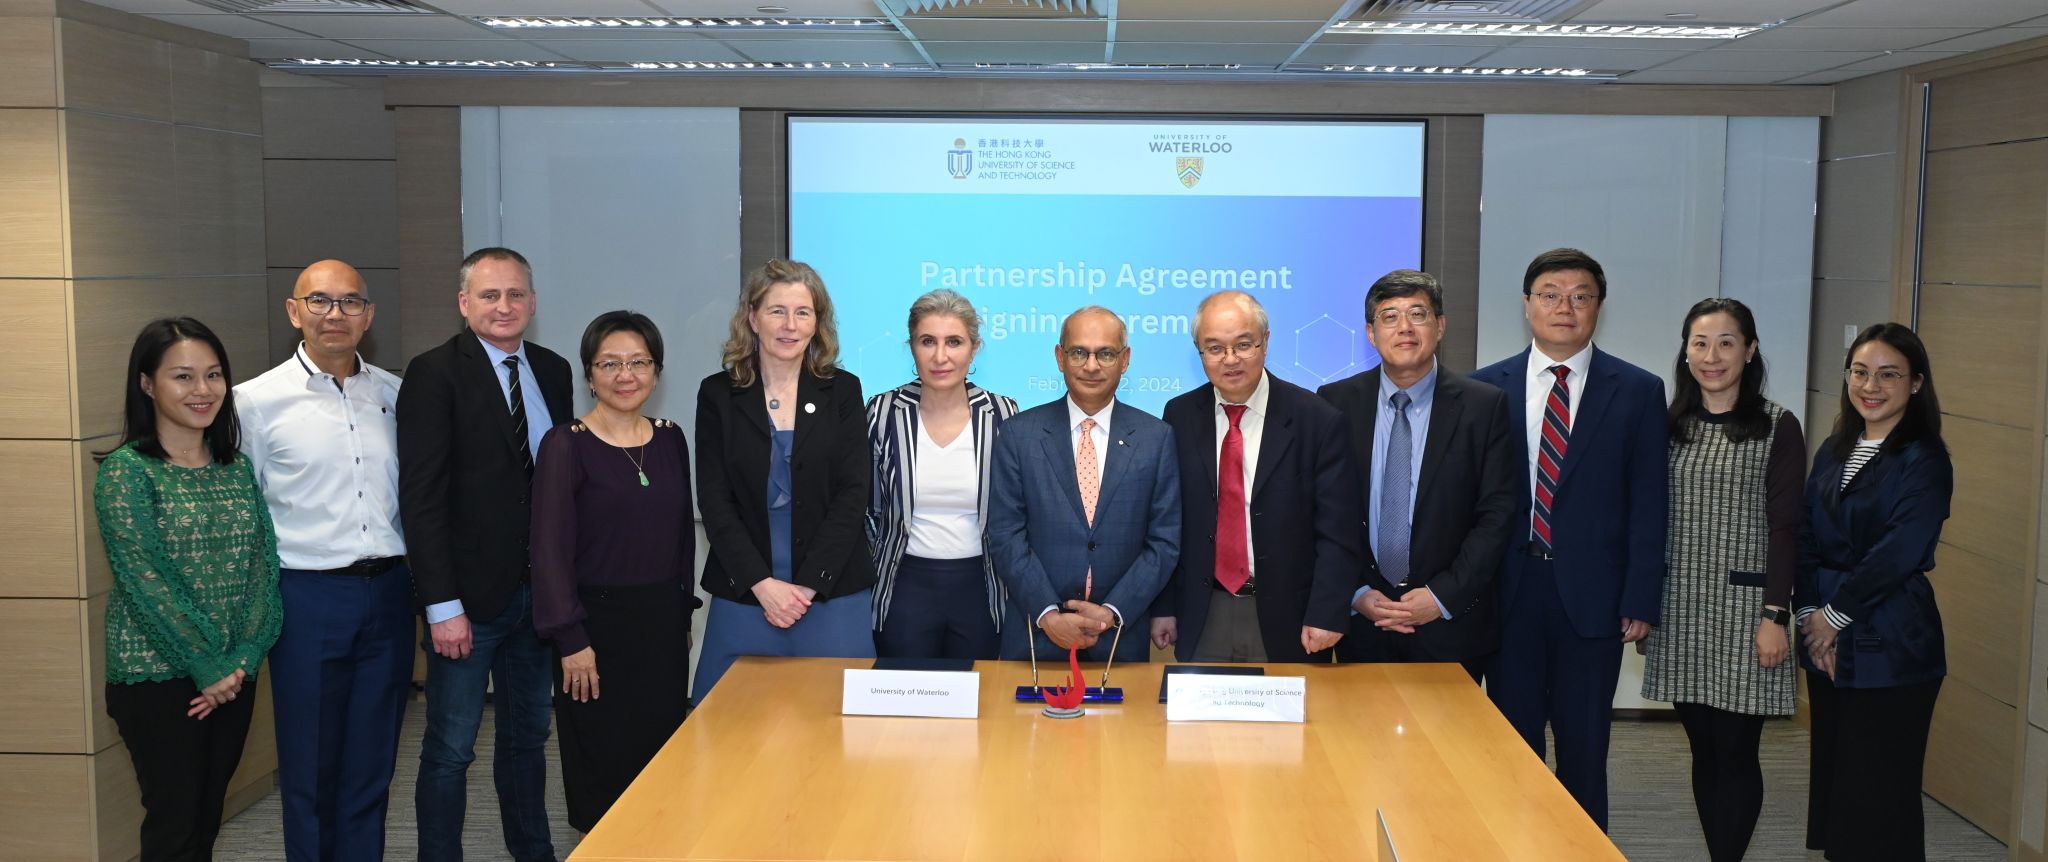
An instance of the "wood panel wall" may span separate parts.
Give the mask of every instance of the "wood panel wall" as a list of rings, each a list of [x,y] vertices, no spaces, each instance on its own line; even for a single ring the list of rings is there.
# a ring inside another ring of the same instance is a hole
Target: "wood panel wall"
[[[1956,469],[1955,501],[1931,577],[1942,608],[1950,672],[1938,702],[1926,768],[1926,791],[2008,845],[2013,859],[2048,859],[2043,832],[2048,818],[2048,600],[2041,546],[2048,437],[2048,348],[2041,337],[2048,312],[2048,106],[2037,95],[2048,90],[2048,44],[2024,45],[1907,71],[1899,95],[1901,136],[1921,158],[1905,166],[1894,253],[1895,313],[1903,317],[1917,308],[1917,329],[1927,345],[1942,400],[1944,431]],[[1917,146],[1924,122],[1926,147]]]
[[[9,538],[0,548],[0,648],[19,658],[0,668],[0,685],[33,694],[0,720],[0,859],[126,860],[136,856],[141,807],[129,758],[104,710],[104,612],[111,581],[91,505],[97,454],[117,444],[128,347],[142,323],[166,315],[193,315],[217,330],[242,377],[267,366],[263,292],[262,144],[256,66],[243,58],[240,43],[81,3],[0,2],[0,323],[9,334],[0,350],[0,461],[0,517]],[[276,763],[264,694],[258,694],[260,715],[232,793],[244,800],[269,788]]]

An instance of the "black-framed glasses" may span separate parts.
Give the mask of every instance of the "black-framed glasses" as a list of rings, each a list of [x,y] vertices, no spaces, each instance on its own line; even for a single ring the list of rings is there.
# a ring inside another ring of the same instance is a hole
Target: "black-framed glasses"
[[[354,295],[337,299],[316,293],[303,297],[294,298],[315,316],[327,316],[334,308],[339,307],[344,315],[351,317],[363,315],[372,303],[368,300]]]
[[[1127,348],[1117,347],[1105,347],[1091,350],[1081,347],[1064,347],[1061,352],[1071,364],[1080,365],[1085,364],[1090,357],[1094,358],[1102,365],[1106,366],[1114,363],[1123,356]]]
[[[1531,294],[1543,309],[1555,309],[1563,302],[1568,302],[1573,311],[1585,311],[1599,301],[1598,295],[1594,293],[1575,293],[1567,295],[1551,291]]]

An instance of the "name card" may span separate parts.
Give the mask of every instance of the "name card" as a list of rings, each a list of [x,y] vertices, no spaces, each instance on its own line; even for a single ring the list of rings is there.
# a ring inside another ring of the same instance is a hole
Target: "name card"
[[[848,669],[844,671],[842,714],[857,715],[957,718],[978,718],[979,692],[979,673],[969,672]]]
[[[1191,674],[1177,674],[1168,678],[1167,720],[1174,721],[1304,722],[1305,709],[1305,677],[1249,677]]]

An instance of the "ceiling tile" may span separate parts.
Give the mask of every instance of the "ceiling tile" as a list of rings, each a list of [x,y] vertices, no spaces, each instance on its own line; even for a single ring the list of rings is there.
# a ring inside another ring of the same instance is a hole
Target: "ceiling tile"
[[[1691,52],[1684,50],[1644,51],[1640,50],[1605,50],[1589,44],[1552,47],[1506,47],[1480,57],[1475,64],[1484,66],[1555,67],[1634,70],[1649,68],[1685,56]]]
[[[1904,68],[1957,56],[1966,52],[1956,51],[1902,51],[1889,54],[1882,54],[1875,57],[1842,66],[1843,70],[1869,73]]]
[[[727,46],[747,59],[768,62],[801,62],[805,61],[923,63],[924,59],[908,41],[802,39],[774,41],[769,40],[732,43]]]
[[[1507,40],[1434,34],[1429,35],[1381,34],[1362,32],[1329,31],[1317,40],[1317,44],[1342,45],[1438,45],[1462,47],[1472,47],[1490,51],[1500,47],[1522,43],[1545,44],[1556,45],[1559,41],[1552,39],[1527,39]]]
[[[1788,79],[1779,83],[1791,85],[1833,84],[1864,76],[1870,73],[1842,70],[1830,70]]]
[[[1968,34],[1972,28],[1828,28],[1804,26],[1804,21],[1742,38],[1738,42],[1744,49],[1784,49],[1830,51],[1877,51],[1909,49],[1933,42]]]
[[[740,55],[721,43],[702,39],[664,40],[597,40],[580,38],[553,40],[537,43],[553,52],[576,60],[620,62],[689,61],[740,61],[751,59]]]
[[[1725,49],[1697,52],[1658,67],[1658,71],[1744,71],[1794,73],[1807,73],[1881,56],[1880,52],[1831,52],[1769,51]]]
[[[1213,43],[1124,42],[1119,39],[1110,58],[1112,62],[1125,63],[1190,64],[1240,64],[1250,67],[1274,67],[1287,60],[1301,46],[1293,43],[1237,43],[1233,44]]]
[[[1842,0],[1601,0],[1573,17],[1574,21],[1620,23],[1669,23],[1665,16],[1669,13],[1696,13],[1700,23],[1730,23],[1753,24],[1785,20],[1842,2]]]
[[[267,37],[276,38],[303,38],[302,33],[254,20],[248,17],[229,13],[213,13],[209,14],[161,14],[147,16],[163,22],[240,39]]]
[[[298,58],[347,59],[382,59],[387,57],[375,51],[356,46],[346,45],[335,41],[306,38],[256,38],[246,40],[249,45],[249,58],[257,59]]]
[[[709,17],[730,16],[755,16],[760,14],[757,7],[768,3],[788,8],[788,13],[780,13],[775,17],[879,17],[880,13],[872,0],[647,0],[650,4],[660,8],[671,16]]]
[[[667,15],[666,11],[641,0],[430,0],[432,7],[451,14],[470,16],[543,16],[568,14],[588,16],[597,15],[645,17]]]
[[[893,27],[881,25],[855,30],[807,31],[776,27],[735,27],[719,26],[703,27],[693,26],[679,31],[739,43],[756,40],[776,40],[827,39],[842,40],[865,39],[900,40],[906,37]],[[631,37],[646,35],[669,38],[679,30],[673,27],[650,30],[644,28],[603,30],[604,35]],[[525,33],[545,33],[550,31],[536,30]],[[599,35],[585,30],[583,35]]]
[[[1101,43],[1107,36],[1107,23],[1101,20],[907,19],[900,19],[904,27],[920,41],[1004,41],[1009,42],[1042,41],[1078,42],[1091,41]]]
[[[346,40],[368,38],[418,39],[502,39],[502,34],[463,18],[448,15],[299,13],[253,15],[243,16],[249,19],[288,28],[323,38]]]
[[[925,42],[924,47],[938,64],[952,66],[970,66],[979,62],[1014,63],[1101,63],[1104,58],[1104,45],[1099,42]]]
[[[2010,27],[1985,31],[1921,46],[1917,50],[1946,51],[1952,50],[1968,52],[1986,49],[2036,38],[2048,37],[2048,28],[2024,27]]]
[[[1309,47],[1296,61],[1296,65],[1315,64],[1398,65],[1467,65],[1492,50],[1491,46],[1463,45],[1350,45],[1318,44]]]
[[[127,12],[145,14],[178,13],[207,13],[220,11],[185,0],[92,0],[92,4]]]
[[[1239,0],[1119,0],[1118,19],[1147,20],[1221,21],[1303,21],[1326,22],[1346,4],[1340,0],[1261,0],[1254,2]]]
[[[1315,38],[1322,26],[1322,22],[1173,22],[1120,20],[1116,24],[1115,37],[1118,42],[1220,42],[1289,43],[1297,45]]]
[[[1857,0],[1801,20],[1798,24],[1827,27],[1897,27],[1912,28],[1965,27],[1976,28],[2001,26],[2037,17],[2043,14],[2043,0],[1970,0],[1966,2],[1931,2],[1927,0]]]
[[[559,60],[563,58],[532,43],[509,39],[441,41],[433,40],[349,40],[349,43],[399,59],[414,60]]]
[[[1714,71],[1667,71],[1659,69],[1622,76],[1620,82],[1624,84],[1699,84],[1752,85],[1773,84],[1788,77],[1788,73],[1776,71],[1746,71],[1736,70]]]

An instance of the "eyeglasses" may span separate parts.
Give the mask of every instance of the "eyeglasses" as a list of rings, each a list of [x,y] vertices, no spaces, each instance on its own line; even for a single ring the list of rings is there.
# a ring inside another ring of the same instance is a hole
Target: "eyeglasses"
[[[1106,366],[1114,363],[1123,356],[1127,348],[1111,347],[1104,347],[1091,351],[1087,348],[1077,347],[1067,347],[1062,349],[1062,353],[1070,363],[1078,366],[1086,363],[1089,358],[1094,358],[1102,365]]]
[[[1231,345],[1213,343],[1202,346],[1199,351],[1211,359],[1220,359],[1228,355],[1247,356],[1265,346],[1263,342],[1241,341]]]
[[[1844,379],[1854,386],[1863,386],[1869,383],[1873,374],[1867,368],[1853,367],[1843,371]],[[1896,386],[1906,379],[1906,374],[1895,369],[1882,369],[1874,374],[1881,385],[1888,388]]]
[[[603,374],[615,375],[622,370],[628,371],[636,376],[648,374],[656,365],[651,359],[636,358],[628,361],[610,360],[604,360],[593,363],[592,367]]]
[[[344,297],[337,299],[318,293],[296,298],[312,315],[325,317],[338,305],[344,315],[351,317],[363,315],[371,304],[369,300],[353,296]]]
[[[1417,325],[1427,324],[1434,316],[1433,310],[1426,305],[1415,305],[1405,310],[1397,309],[1386,309],[1374,316],[1373,320],[1379,327],[1392,328],[1398,325],[1401,319],[1405,317],[1408,322]]]
[[[1569,295],[1568,302],[1573,311],[1582,311],[1591,307],[1600,300],[1596,293],[1574,293]],[[1567,299],[1566,295],[1547,291],[1546,292],[1531,294],[1543,309],[1554,309]]]

